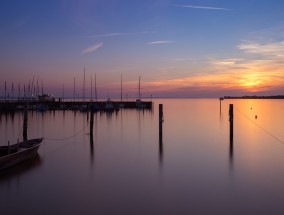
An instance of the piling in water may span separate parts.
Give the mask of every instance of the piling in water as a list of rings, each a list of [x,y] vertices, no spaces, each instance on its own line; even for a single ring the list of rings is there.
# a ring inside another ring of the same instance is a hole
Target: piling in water
[[[234,120],[233,113],[233,104],[230,104],[229,107],[229,115],[230,129],[230,143],[233,142],[233,118]]]
[[[159,154],[160,162],[162,165],[163,155],[163,125],[162,127],[163,121],[163,104],[159,104]]]
[[[159,104],[159,137],[162,137],[163,129],[162,131],[163,127],[162,129],[163,117],[163,104]]]
[[[23,128],[23,140],[26,141],[27,139],[27,133],[28,119],[28,105],[26,102],[24,109],[24,113]]]

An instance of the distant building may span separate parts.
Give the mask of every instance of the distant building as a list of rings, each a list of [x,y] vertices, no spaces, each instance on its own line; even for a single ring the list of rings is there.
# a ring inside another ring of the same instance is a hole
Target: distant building
[[[55,101],[55,97],[54,99],[53,95],[47,94],[42,94],[44,95],[39,95],[38,98],[39,101],[47,102],[45,101],[54,102]]]

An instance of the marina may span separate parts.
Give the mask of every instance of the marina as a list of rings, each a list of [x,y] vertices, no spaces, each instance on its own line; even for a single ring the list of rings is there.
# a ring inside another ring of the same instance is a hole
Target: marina
[[[12,111],[23,110],[26,105],[28,104],[28,109],[35,110],[43,111],[48,110],[79,110],[81,106],[82,107],[84,106],[86,107],[84,108],[89,110],[95,107],[95,109],[100,110],[105,110],[106,104],[108,107],[108,101],[75,101],[77,102],[71,101],[49,101],[31,100],[23,101],[4,100],[0,101],[0,111]],[[150,109],[154,106],[153,105],[152,101],[142,101],[140,100],[139,102],[135,101],[112,101],[112,103],[117,109],[122,108],[137,108],[137,103],[140,109],[141,108]]]
[[[5,214],[16,214],[20,211],[29,214],[33,213],[42,214],[119,214],[186,214],[190,212],[194,214],[256,214],[265,215],[270,213],[273,207],[278,214],[284,213],[284,208],[282,203],[284,174],[283,169],[283,112],[284,104],[283,100],[223,100],[221,113],[218,99],[153,99],[153,110],[141,109],[121,109],[117,112],[102,112],[63,111],[59,110],[42,112],[28,111],[27,139],[44,137],[37,156],[27,161],[1,172],[0,184],[1,212]],[[1,144],[14,143],[23,136],[23,112],[1,112],[0,119]],[[229,104],[233,104],[233,120],[229,121]]]

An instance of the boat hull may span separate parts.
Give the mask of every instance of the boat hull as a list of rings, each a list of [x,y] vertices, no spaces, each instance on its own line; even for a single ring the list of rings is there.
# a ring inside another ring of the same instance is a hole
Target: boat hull
[[[31,141],[27,141],[22,143],[19,143],[19,148],[17,152],[14,152],[0,157],[0,170],[2,170],[15,165],[33,157],[37,155],[37,152],[41,144],[42,139],[37,139],[36,138],[37,142],[32,144],[32,142]]]

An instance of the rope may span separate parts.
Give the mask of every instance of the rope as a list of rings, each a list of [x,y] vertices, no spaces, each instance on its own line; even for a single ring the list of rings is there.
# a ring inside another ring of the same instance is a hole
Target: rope
[[[86,123],[86,125],[80,130],[76,132],[71,136],[64,138],[50,138],[44,137],[45,140],[53,140],[62,141],[70,139],[76,136],[84,130],[88,125],[88,123]]]
[[[249,118],[248,116],[243,113],[237,108],[235,108],[237,112],[238,112],[244,117],[256,126],[262,130],[276,140],[282,144],[284,144],[284,141],[283,141],[274,135],[269,131],[267,130],[263,127],[258,124],[254,121]]]

